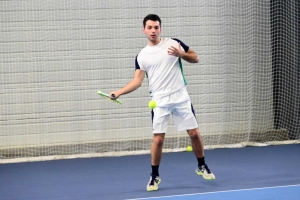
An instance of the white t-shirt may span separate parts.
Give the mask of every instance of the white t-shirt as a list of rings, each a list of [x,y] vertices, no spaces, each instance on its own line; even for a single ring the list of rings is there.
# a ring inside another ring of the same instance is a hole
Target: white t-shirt
[[[168,48],[172,46],[177,48],[179,41],[182,48],[186,53],[188,51],[189,47],[179,40],[174,38],[161,38],[160,43],[154,46],[147,46],[140,51],[136,58],[136,70],[139,69],[145,71],[148,78],[149,84],[149,92],[153,99],[157,99],[171,94],[185,87],[186,83],[183,73],[181,58],[167,54]]]

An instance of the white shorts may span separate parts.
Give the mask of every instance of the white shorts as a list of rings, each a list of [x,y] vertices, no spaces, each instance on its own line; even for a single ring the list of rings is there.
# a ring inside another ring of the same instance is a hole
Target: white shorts
[[[187,130],[194,129],[198,127],[198,123],[196,119],[194,110],[190,100],[190,98],[185,87],[184,88],[170,95],[157,99],[153,99],[157,102],[157,107],[152,110],[152,117],[153,133],[165,133],[167,132],[169,120],[171,115],[173,115],[174,123],[178,131],[182,131]]]

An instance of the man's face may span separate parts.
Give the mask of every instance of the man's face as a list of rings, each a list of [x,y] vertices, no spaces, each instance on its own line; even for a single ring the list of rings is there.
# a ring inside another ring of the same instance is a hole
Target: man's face
[[[150,20],[146,21],[146,24],[143,30],[144,33],[148,39],[150,44],[155,45],[159,43],[160,41],[160,37],[161,29],[159,21],[153,21]]]

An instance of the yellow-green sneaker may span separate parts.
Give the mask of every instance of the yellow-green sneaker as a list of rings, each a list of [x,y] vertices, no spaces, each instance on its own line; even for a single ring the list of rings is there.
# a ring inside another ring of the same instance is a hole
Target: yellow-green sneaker
[[[201,166],[200,166],[195,170],[197,174],[203,177],[204,179],[209,180],[215,180],[215,175],[211,172],[206,164]]]
[[[154,191],[158,190],[158,184],[160,184],[161,180],[159,177],[159,176],[154,175],[150,174],[151,176],[148,184],[147,185],[147,191]]]

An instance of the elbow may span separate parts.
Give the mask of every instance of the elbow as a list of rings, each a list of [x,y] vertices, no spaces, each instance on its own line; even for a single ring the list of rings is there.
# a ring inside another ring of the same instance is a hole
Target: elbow
[[[199,57],[198,56],[191,62],[194,63],[198,63],[199,61]]]

